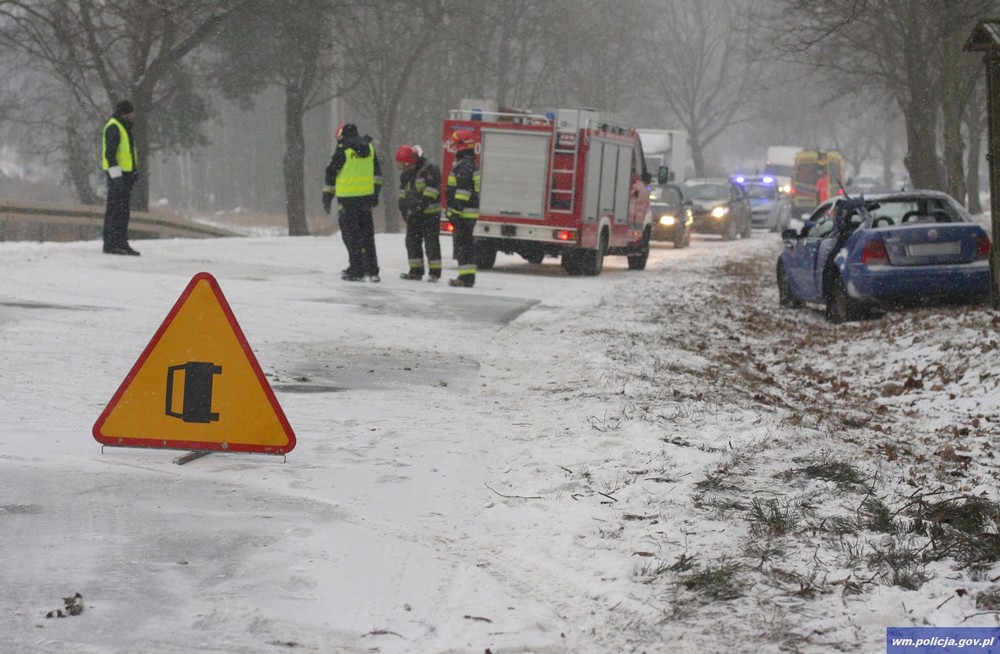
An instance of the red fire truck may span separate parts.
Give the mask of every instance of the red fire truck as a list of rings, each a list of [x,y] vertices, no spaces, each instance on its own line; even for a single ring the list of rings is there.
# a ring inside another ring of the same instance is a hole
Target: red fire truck
[[[541,116],[524,112],[465,110],[452,111],[444,124],[443,176],[446,180],[455,159],[449,136],[457,129],[471,130],[476,136],[476,151],[481,175],[480,214],[474,233],[478,269],[492,269],[498,252],[521,255],[531,263],[541,263],[545,256],[558,256],[569,275],[600,275],[605,255],[627,256],[630,270],[643,270],[648,257],[651,228],[648,185],[651,179],[646,172],[638,131],[602,120],[597,111],[586,109],[560,109]],[[441,231],[449,234],[453,227],[444,220]]]

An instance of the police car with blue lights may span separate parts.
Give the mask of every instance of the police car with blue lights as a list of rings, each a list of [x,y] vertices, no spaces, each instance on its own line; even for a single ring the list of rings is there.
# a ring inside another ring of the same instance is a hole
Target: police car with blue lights
[[[738,176],[734,179],[745,187],[749,195],[751,214],[751,226],[756,229],[765,229],[771,232],[778,233],[789,227],[791,216],[791,207],[787,196],[781,191],[780,184],[776,177],[767,175],[761,176]]]

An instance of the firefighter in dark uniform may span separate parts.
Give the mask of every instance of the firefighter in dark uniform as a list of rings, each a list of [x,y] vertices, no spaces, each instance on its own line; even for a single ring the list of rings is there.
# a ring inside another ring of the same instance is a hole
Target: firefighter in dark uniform
[[[337,130],[337,146],[326,171],[326,184],[323,189],[323,205],[326,212],[330,214],[333,198],[337,199],[339,227],[348,252],[349,266],[343,271],[342,279],[348,281],[363,281],[366,275],[371,282],[380,282],[375,240],[372,208],[377,206],[382,183],[380,165],[369,135],[360,137],[356,125],[346,123]]]
[[[136,164],[136,149],[132,131],[131,117],[134,112],[134,105],[128,100],[121,100],[117,104],[112,116],[104,127],[102,141],[102,166],[106,176],[107,188],[106,207],[103,229],[103,253],[137,256],[141,254],[128,244],[128,228],[130,217],[130,197],[138,172]]]
[[[396,151],[396,162],[401,171],[399,189],[399,208],[406,223],[405,243],[408,257],[409,271],[400,275],[402,279],[421,280],[424,273],[424,254],[426,251],[428,282],[439,282],[442,269],[441,249],[439,237],[440,225],[440,197],[441,175],[439,168],[424,157],[420,146],[411,146],[403,144]]]
[[[450,140],[456,150],[456,156],[447,181],[446,194],[449,220],[454,224],[454,244],[455,254],[458,264],[458,278],[449,281],[450,286],[463,287],[474,287],[477,269],[473,236],[475,225],[479,216],[480,173],[475,160],[475,135],[470,130],[457,130],[451,135]]]

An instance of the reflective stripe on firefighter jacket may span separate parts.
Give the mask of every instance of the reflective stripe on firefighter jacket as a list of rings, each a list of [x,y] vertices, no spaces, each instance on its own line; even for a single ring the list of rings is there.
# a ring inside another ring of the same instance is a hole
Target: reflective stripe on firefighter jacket
[[[335,194],[339,198],[371,196],[375,194],[375,159],[372,146],[368,144],[368,151],[365,156],[361,156],[353,148],[344,148],[345,162],[339,172],[335,181]]]
[[[441,176],[438,167],[422,159],[416,170],[403,172],[400,178],[399,201],[399,207],[404,216],[413,215],[439,215],[441,206],[440,199],[440,190]]]
[[[452,170],[448,178],[446,194],[449,212],[457,212],[461,218],[479,219],[479,212],[480,177],[473,150],[465,150],[457,154]]]
[[[113,165],[118,165],[123,172],[132,172],[134,169],[134,151],[129,133],[125,126],[116,118],[112,117],[105,126],[102,136],[102,164],[103,170],[107,170]],[[108,136],[108,130],[112,128],[118,129],[119,135],[117,142],[117,146],[114,156],[114,164],[109,163],[107,150]]]

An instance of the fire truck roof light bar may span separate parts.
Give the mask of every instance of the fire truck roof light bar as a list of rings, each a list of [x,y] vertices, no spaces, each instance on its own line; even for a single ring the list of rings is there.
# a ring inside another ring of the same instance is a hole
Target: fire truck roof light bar
[[[450,120],[476,120],[492,122],[505,122],[519,124],[535,124],[542,125],[551,124],[553,117],[553,111],[546,114],[511,111],[506,112],[477,109],[451,109],[449,113]],[[634,129],[616,121],[603,118],[598,121],[588,117],[581,127],[588,129],[593,129],[605,132],[623,135],[632,133]]]
[[[466,109],[456,110],[452,109],[449,114],[451,120],[469,120],[470,113],[481,117],[480,120],[485,120],[489,117],[491,122],[514,122],[537,121],[544,124],[549,122],[548,117],[543,114],[539,114],[515,112],[502,112],[476,109],[472,110]]]

